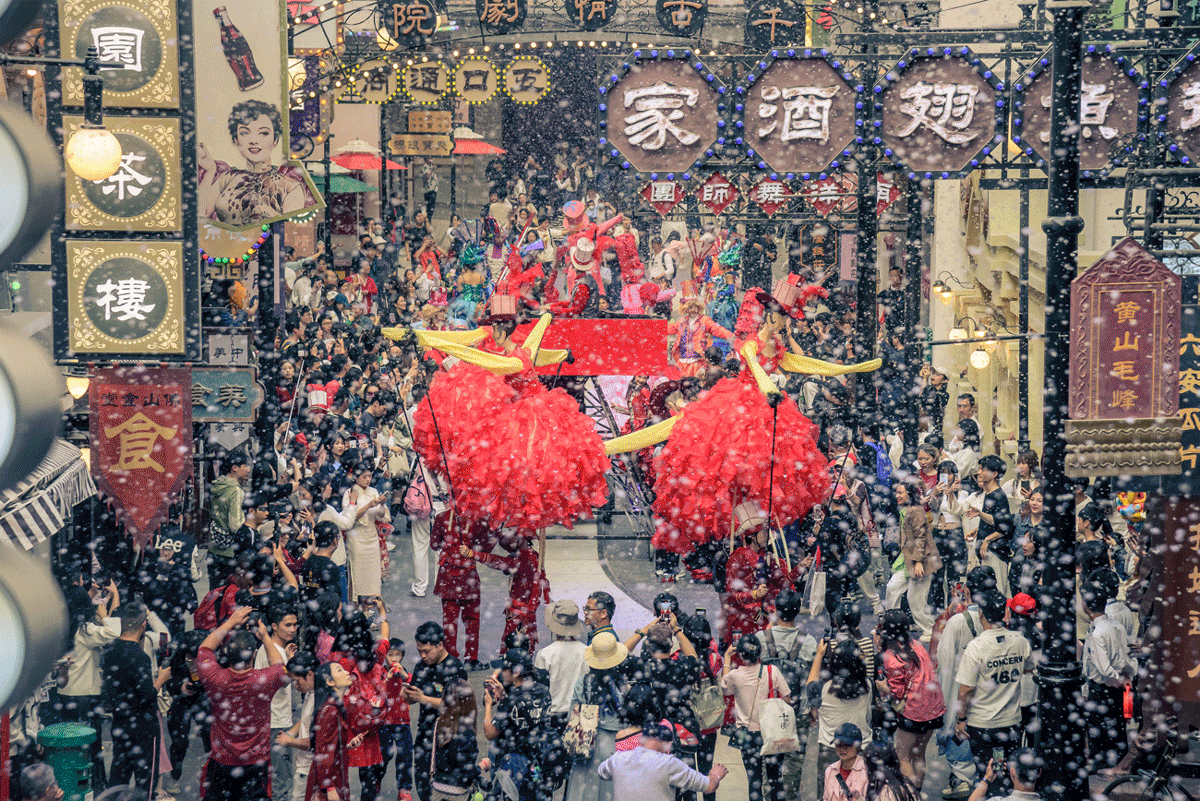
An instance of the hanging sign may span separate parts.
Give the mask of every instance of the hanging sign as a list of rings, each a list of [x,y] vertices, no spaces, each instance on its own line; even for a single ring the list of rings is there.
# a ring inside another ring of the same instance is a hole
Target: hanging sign
[[[804,5],[790,0],[757,0],[750,5],[745,18],[744,44],[748,51],[767,50],[783,45],[799,42],[803,42],[806,28],[806,11]]]
[[[575,25],[588,31],[597,30],[613,21],[618,9],[618,0],[564,0],[565,9],[568,16]]]
[[[65,308],[54,316],[56,356],[60,358],[99,356],[109,359],[128,357],[181,358],[198,356],[199,311],[194,292],[185,287],[184,275],[195,275],[195,269],[185,270],[183,242],[123,240],[67,240],[64,245],[68,268],[56,273],[56,283],[63,282]]]
[[[446,67],[441,61],[420,62],[409,66],[403,72],[403,83],[405,92],[416,102],[420,104],[436,104],[448,90],[450,83],[450,77]]]
[[[253,425],[243,422],[215,422],[208,424],[208,437],[211,444],[216,445],[228,452],[237,448],[247,441]]]
[[[749,198],[760,206],[769,217],[774,215],[779,209],[787,205],[793,195],[788,185],[781,181],[764,178],[755,185],[749,192]]]
[[[1071,328],[1070,417],[1075,420],[1170,418],[1178,412],[1179,337],[1181,294],[1181,279],[1134,240],[1128,237],[1071,282]]]
[[[676,181],[652,181],[638,193],[660,214],[664,216],[670,212],[686,195],[683,189]]]
[[[115,174],[101,181],[91,181],[75,177],[68,165],[66,183],[67,203],[66,226],[67,230],[152,231],[180,232],[183,224],[181,176],[178,167],[181,160],[180,121],[172,118],[131,118],[105,114],[105,127],[115,135],[122,148],[121,166]],[[66,116],[63,120],[66,138],[83,125],[83,118]]]
[[[1165,495],[1196,496],[1200,477],[1200,305],[1184,305],[1181,309],[1179,382],[1178,387],[1181,427],[1180,438],[1182,469],[1181,475],[1176,478],[1164,477],[1162,491]]]
[[[718,138],[724,107],[720,94],[724,87],[702,62],[669,57],[628,63],[609,85],[601,87],[601,126],[607,134],[607,142],[627,160],[627,166],[639,172],[654,173],[684,173],[701,163],[712,153],[709,149]]]
[[[410,134],[395,134],[388,143],[388,148],[391,154],[397,156],[448,156],[452,153],[454,144],[450,136],[446,134]]]
[[[192,470],[192,408],[189,402],[190,371],[186,369],[166,369],[137,366],[93,370],[89,387],[91,430],[91,471],[100,491],[113,502],[116,513],[139,547],[144,547],[165,516],[168,506],[174,502]]]
[[[887,154],[908,170],[910,177],[939,178],[961,177],[976,167],[1003,139],[1004,116],[996,111],[1005,101],[1001,99],[1004,86],[967,47],[954,49],[912,49],[886,76],[876,104],[882,123],[879,133]]]
[[[104,81],[104,98],[106,107],[175,109],[180,107],[177,12],[175,2],[152,2],[100,0],[58,0],[59,36],[64,55],[84,60],[90,47],[97,47]],[[77,107],[83,106],[82,70],[76,68],[62,71],[63,105]]]
[[[469,56],[456,69],[453,76],[454,94],[463,98],[473,105],[485,103],[495,95],[500,85],[500,80],[497,68],[488,58],[481,56]]]
[[[757,68],[748,74],[748,80],[734,91],[744,99],[744,124],[743,137],[749,154],[776,172],[801,174],[818,173],[837,168],[838,158],[846,154],[856,135],[856,98],[849,73],[837,71],[825,58],[782,58],[766,61],[765,69]]]
[[[739,189],[719,173],[713,173],[696,191],[699,202],[707,208],[713,215],[719,215],[739,196]]]
[[[387,33],[402,47],[416,49],[425,47],[436,30],[438,13],[432,0],[380,0],[377,7],[379,17]]]
[[[352,79],[362,100],[367,103],[380,104],[390,101],[399,91],[399,68],[388,59],[379,58],[369,60],[357,66],[353,72]]]
[[[1080,167],[1083,177],[1102,176],[1118,165],[1113,161],[1112,145],[1122,138],[1136,133],[1141,99],[1139,83],[1129,76],[1130,68],[1128,60],[1112,52],[1111,46],[1105,45],[1103,50],[1087,53],[1083,56],[1078,139]],[[1050,68],[1050,58],[1047,53],[1020,79],[1024,86],[1018,97],[1014,111],[1012,140],[1042,167],[1050,150],[1050,110],[1053,81]]]
[[[527,105],[534,104],[541,100],[550,89],[549,70],[543,61],[535,56],[519,56],[512,59],[504,71],[503,84],[505,93],[518,104]]]
[[[501,35],[506,35],[520,28],[524,23],[527,12],[527,0],[475,0],[476,13],[478,21],[482,29],[492,34]]]
[[[422,133],[449,134],[451,129],[451,111],[439,111],[424,109],[412,109],[407,112],[407,132],[412,133]]]
[[[835,211],[844,210],[846,194],[852,190],[838,177],[829,177],[823,179],[806,182],[801,194],[813,209],[825,218]]]
[[[256,379],[256,369],[249,367],[240,369],[193,368],[190,392],[193,422],[253,422],[257,410],[263,402],[264,390]]]
[[[877,176],[876,185],[876,216],[882,216],[901,196],[901,191],[896,185],[892,175],[879,172]]]
[[[668,35],[689,38],[698,35],[704,26],[708,11],[708,0],[656,0],[656,15],[660,25]]]

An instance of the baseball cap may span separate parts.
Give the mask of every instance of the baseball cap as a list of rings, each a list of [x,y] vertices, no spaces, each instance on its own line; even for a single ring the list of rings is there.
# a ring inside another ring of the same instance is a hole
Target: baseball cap
[[[857,745],[862,743],[862,733],[858,726],[852,723],[847,722],[842,724],[837,727],[834,733],[833,738],[835,744],[850,745]]]
[[[1022,615],[1029,615],[1037,609],[1037,602],[1033,597],[1026,593],[1019,593],[1007,601],[1007,605],[1014,613]]]

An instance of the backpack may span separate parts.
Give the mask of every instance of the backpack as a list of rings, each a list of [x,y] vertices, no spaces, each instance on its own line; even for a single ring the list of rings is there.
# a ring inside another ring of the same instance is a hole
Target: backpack
[[[806,698],[806,685],[811,663],[798,657],[805,635],[801,633],[797,635],[789,652],[785,654],[780,654],[775,643],[772,628],[768,627],[764,632],[766,647],[766,654],[762,660],[763,665],[775,666],[783,675],[788,685],[793,707],[799,709],[802,701]]]
[[[968,611],[965,599],[960,596],[957,601],[953,600],[935,622],[931,635],[928,651],[936,670],[938,667],[937,652],[941,637],[949,621],[957,614],[962,614],[964,617],[973,639],[978,635],[975,622]]]
[[[893,466],[886,450],[879,443],[871,442],[868,445],[875,451],[876,457],[875,463],[876,467],[876,477],[880,485],[886,488],[890,488],[892,483],[892,478]]]
[[[217,628],[230,617],[235,607],[235,597],[238,590],[237,585],[230,584],[210,591],[201,602],[194,613],[194,628],[198,630],[211,631]]]

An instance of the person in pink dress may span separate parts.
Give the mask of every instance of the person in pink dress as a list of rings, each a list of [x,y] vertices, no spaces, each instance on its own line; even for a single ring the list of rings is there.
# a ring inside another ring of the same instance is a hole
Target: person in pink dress
[[[926,747],[933,733],[941,728],[946,708],[942,690],[935,667],[925,647],[911,636],[911,625],[908,615],[898,608],[884,611],[875,632],[875,647],[881,658],[884,680],[877,682],[881,697],[889,699],[898,721],[895,744],[902,772],[921,791],[926,771],[925,758]]]

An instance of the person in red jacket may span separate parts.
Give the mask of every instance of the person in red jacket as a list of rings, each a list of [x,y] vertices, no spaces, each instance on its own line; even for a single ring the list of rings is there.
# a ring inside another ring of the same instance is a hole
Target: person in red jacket
[[[742,545],[731,554],[726,565],[725,596],[723,606],[728,642],[736,642],[743,634],[752,634],[764,628],[768,621],[769,605],[783,588],[793,584],[799,572],[807,567],[807,563],[803,563],[790,570],[775,556],[767,553],[771,534],[767,525],[766,514],[757,503],[741,503],[733,509],[736,523],[735,537],[741,537]]]
[[[337,661],[322,664],[315,677],[314,716],[309,737],[313,747],[313,760],[306,787],[305,801],[350,801],[349,768],[346,751],[351,744],[362,740],[362,735],[351,736],[344,706],[344,697],[354,678]]]
[[[362,801],[375,801],[382,783],[384,762],[380,746],[379,727],[383,724],[386,707],[385,699],[386,657],[390,648],[388,624],[381,600],[376,599],[380,620],[380,640],[373,640],[368,619],[362,612],[355,610],[344,615],[341,626],[340,652],[333,656],[351,676],[352,681],[344,696],[345,716],[352,738],[346,749],[347,766],[359,769]]]
[[[510,596],[506,611],[506,623],[503,636],[506,640],[511,633],[522,631],[528,635],[528,648],[531,653],[537,650],[537,611],[540,604],[550,600],[550,589],[548,579],[540,564],[540,558],[531,541],[524,533],[513,533],[505,532],[499,536],[499,545],[509,552],[510,556],[464,550],[464,555],[470,555],[481,563],[500,570],[510,577]]]
[[[412,738],[409,706],[403,695],[403,687],[411,681],[411,675],[402,666],[405,650],[403,641],[391,637],[386,659],[384,684],[385,698],[385,711],[379,732],[384,761],[383,766],[385,776],[388,762],[394,758],[396,763],[396,782],[398,790],[398,801],[412,801],[412,769],[413,765]]]
[[[431,533],[430,546],[440,553],[434,594],[441,598],[446,649],[454,657],[460,656],[457,646],[458,621],[461,617],[465,632],[463,654],[467,662],[467,670],[483,669],[479,662],[480,606],[480,581],[474,556],[468,555],[477,550],[486,552],[492,548],[489,529],[480,523],[470,524],[461,516],[456,516],[451,509],[435,518]]]

